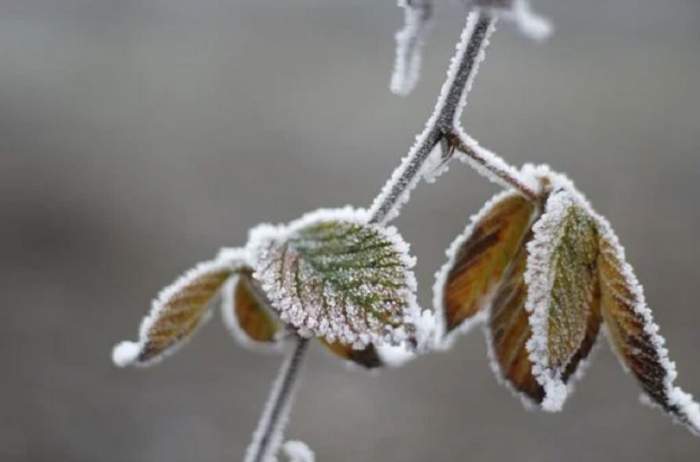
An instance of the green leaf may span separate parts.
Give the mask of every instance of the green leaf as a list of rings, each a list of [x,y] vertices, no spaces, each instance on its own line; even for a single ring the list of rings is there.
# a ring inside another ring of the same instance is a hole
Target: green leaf
[[[547,201],[545,212],[533,227],[534,237],[528,248],[529,254],[525,279],[528,286],[527,310],[531,312],[530,319],[533,335],[528,345],[535,374],[547,393],[543,406],[547,410],[559,410],[567,394],[566,382],[582,359],[587,355],[596,338],[600,323],[600,293],[597,267],[598,249],[598,232],[596,222],[580,197],[566,190],[560,190],[551,194]]]
[[[410,269],[415,262],[407,255],[408,247],[393,228],[385,228],[365,223],[363,214],[345,209],[329,211],[320,211],[306,216],[287,227],[275,228],[264,226],[252,231],[249,247],[255,262],[255,276],[282,320],[297,328],[300,334],[323,337],[330,343],[339,343],[363,350],[370,343],[399,343],[411,335],[414,329],[412,321],[418,314],[415,298],[415,278]]]

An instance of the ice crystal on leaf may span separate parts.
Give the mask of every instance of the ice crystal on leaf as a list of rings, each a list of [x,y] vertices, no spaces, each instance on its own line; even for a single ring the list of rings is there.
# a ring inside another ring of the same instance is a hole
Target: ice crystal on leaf
[[[323,338],[330,344],[339,343],[361,351],[371,344],[398,344],[415,338],[415,322],[421,314],[415,299],[415,278],[411,269],[416,262],[408,254],[408,246],[393,228],[367,224],[365,212],[347,209],[323,210],[309,214],[285,227],[260,226],[251,232],[249,248],[255,264],[254,276],[259,282],[282,321],[295,327],[302,336],[315,336]]]
[[[586,199],[565,176],[552,172],[545,166],[528,166],[521,169],[524,176],[541,183],[543,194],[541,199],[532,203],[513,192],[502,193],[490,201],[448,250],[448,261],[438,273],[434,290],[436,308],[439,314],[439,333],[441,345],[449,345],[457,333],[465,332],[473,323],[486,320],[485,331],[494,370],[499,378],[527,402],[549,411],[560,410],[595,343],[602,323],[606,323],[609,340],[626,369],[634,375],[644,391],[644,400],[664,410],[695,433],[700,433],[700,409],[691,396],[674,385],[676,372],[646,302],[641,288],[608,221],[594,211]]]

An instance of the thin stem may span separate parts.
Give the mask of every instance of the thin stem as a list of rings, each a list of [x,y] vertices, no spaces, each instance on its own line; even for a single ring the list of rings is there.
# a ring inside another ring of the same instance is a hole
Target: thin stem
[[[532,201],[536,200],[539,196],[537,190],[532,188],[528,183],[516,169],[508,164],[495,154],[487,149],[480,146],[477,141],[465,134],[461,129],[456,132],[447,135],[448,143],[452,148],[457,150],[464,154],[464,160],[477,170],[485,170],[485,176],[506,187],[515,189]]]
[[[404,10],[404,27],[396,35],[396,54],[394,70],[392,74],[390,86],[391,91],[398,95],[406,96],[413,90],[418,81],[421,63],[421,51],[432,22],[433,10],[433,0],[404,0],[399,4]]]
[[[280,368],[278,375],[272,388],[266,405],[253,436],[253,440],[246,451],[245,462],[266,462],[275,456],[282,442],[283,431],[288,419],[301,368],[302,362],[308,347],[308,339],[297,337],[297,343]]]

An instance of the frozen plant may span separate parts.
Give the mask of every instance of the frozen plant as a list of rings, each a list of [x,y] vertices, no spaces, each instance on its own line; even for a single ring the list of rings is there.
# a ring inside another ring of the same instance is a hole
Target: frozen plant
[[[245,462],[275,462],[283,452],[292,461],[312,461],[314,453],[300,441],[281,444],[309,339],[317,339],[330,353],[357,367],[372,369],[402,365],[418,355],[445,349],[472,326],[483,322],[495,373],[529,406],[551,411],[560,411],[604,324],[608,339],[625,367],[640,383],[645,401],[661,409],[700,435],[700,409],[691,396],[675,386],[676,372],[640,286],[608,221],[596,212],[568,178],[543,166],[513,167],[466,134],[459,123],[475,76],[499,17],[514,21],[529,35],[540,39],[549,33],[550,25],[532,13],[526,0],[464,0],[470,11],[432,114],[412,147],[368,209],[345,208],[316,210],[288,224],[256,226],[244,247],[221,250],[215,258],[196,266],[158,294],[140,327],[138,340],[119,343],[113,350],[113,361],[119,366],[150,366],[176,350],[209,319],[215,301],[219,301],[223,319],[235,339],[245,348],[287,353],[244,458]],[[487,203],[448,250],[448,261],[437,274],[434,290],[434,311],[421,309],[416,302],[415,261],[397,229],[387,224],[397,216],[421,178],[433,182],[454,158],[461,160],[506,190]],[[396,70],[391,89],[406,95],[417,81],[421,48],[432,12],[431,0],[404,0],[398,3],[405,9],[406,26],[397,36]]]

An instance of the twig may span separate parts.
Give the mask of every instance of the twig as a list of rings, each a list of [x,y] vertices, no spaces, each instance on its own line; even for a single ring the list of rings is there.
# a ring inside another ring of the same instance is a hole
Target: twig
[[[459,159],[466,162],[476,170],[481,172],[484,176],[507,188],[512,188],[517,190],[526,197],[531,200],[536,200],[540,194],[538,185],[532,185],[512,166],[508,164],[500,157],[487,149],[480,146],[478,142],[465,133],[458,127],[455,132],[451,133],[446,136],[447,142],[451,149],[456,150],[463,154]]]
[[[404,10],[404,27],[396,35],[396,54],[394,70],[392,74],[390,86],[391,91],[397,95],[406,96],[413,90],[419,78],[421,61],[421,51],[430,28],[433,14],[433,5],[432,0],[399,0],[399,4]]]
[[[281,367],[272,388],[266,405],[255,432],[251,443],[246,451],[245,462],[267,462],[273,459],[282,443],[283,431],[287,422],[303,359],[309,343],[308,339],[297,337],[297,343]]]

